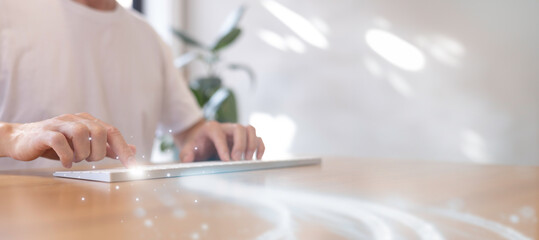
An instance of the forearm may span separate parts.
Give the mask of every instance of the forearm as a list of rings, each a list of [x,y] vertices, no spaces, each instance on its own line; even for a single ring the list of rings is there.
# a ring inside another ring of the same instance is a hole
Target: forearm
[[[0,157],[8,157],[10,156],[9,151],[10,142],[12,131],[13,125],[8,123],[2,122],[0,122]]]

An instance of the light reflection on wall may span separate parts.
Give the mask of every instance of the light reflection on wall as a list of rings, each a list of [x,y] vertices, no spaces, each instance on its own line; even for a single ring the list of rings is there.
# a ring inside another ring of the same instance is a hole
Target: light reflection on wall
[[[282,51],[286,51],[290,50],[295,52],[301,54],[306,52],[306,47],[304,43],[296,37],[291,35],[284,37],[274,32],[267,30],[259,30],[258,37],[263,41],[269,45],[277,49]]]
[[[466,51],[460,43],[455,40],[445,36],[439,35],[432,36],[421,36],[417,37],[417,41],[418,45],[427,51],[433,58],[442,63],[449,66],[456,67],[460,65],[462,57],[465,55]]]
[[[287,153],[294,138],[296,133],[296,125],[294,121],[287,116],[283,115],[272,116],[266,113],[255,112],[250,117],[249,123],[253,126],[257,128],[257,134],[264,139],[266,147],[265,157],[274,157],[284,153]]]
[[[461,132],[461,136],[462,140],[461,147],[463,154],[471,160],[478,163],[485,163],[489,162],[486,143],[484,138],[477,133],[477,132],[473,130],[468,129]]]
[[[293,36],[287,36],[285,39],[288,46],[291,50],[297,53],[304,53],[306,50],[305,44],[298,39],[297,37]]]
[[[279,50],[283,51],[287,51],[288,49],[287,44],[284,38],[278,34],[274,32],[267,30],[260,30],[258,33],[259,38],[266,43],[271,46]]]
[[[369,47],[375,52],[390,63],[404,70],[411,71],[418,71],[424,68],[425,64],[425,58],[423,53],[418,48],[399,37],[387,31],[378,29],[371,29],[366,32],[365,39]]]
[[[413,91],[412,87],[410,85],[407,80],[406,80],[401,76],[395,73],[390,73],[388,77],[388,80],[391,85],[397,92],[406,97],[410,97],[414,94]]]
[[[316,28],[313,23],[310,22],[304,17],[281,4],[273,0],[262,0],[261,4],[272,14],[295,33],[306,42],[316,47],[323,49],[327,49],[329,45],[327,38],[323,35],[321,31]]]
[[[131,8],[133,4],[133,0],[117,0],[118,3],[125,8]]]

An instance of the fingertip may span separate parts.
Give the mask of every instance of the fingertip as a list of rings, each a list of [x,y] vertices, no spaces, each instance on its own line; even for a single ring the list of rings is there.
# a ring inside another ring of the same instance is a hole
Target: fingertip
[[[127,161],[127,167],[130,168],[136,167],[138,164],[136,158],[133,156],[132,156],[128,158]]]
[[[220,157],[222,161],[229,161],[231,160],[230,156],[231,155],[227,152],[220,154]]]
[[[193,162],[194,160],[194,154],[190,153],[187,153],[182,156],[180,156],[180,161],[186,163]]]
[[[247,152],[245,155],[245,160],[252,160],[253,158],[254,152]]]
[[[72,162],[68,161],[70,162],[62,162],[62,164],[65,168],[69,168],[68,169],[72,167]]]
[[[260,160],[261,160],[265,152],[265,145],[262,139],[260,137],[258,138],[259,142],[259,146],[257,150],[257,159]]]
[[[136,146],[130,144],[128,145],[131,150],[135,155],[137,151],[137,150]]]
[[[237,151],[233,153],[233,155],[232,159],[235,160],[242,160],[242,152],[238,151]]]

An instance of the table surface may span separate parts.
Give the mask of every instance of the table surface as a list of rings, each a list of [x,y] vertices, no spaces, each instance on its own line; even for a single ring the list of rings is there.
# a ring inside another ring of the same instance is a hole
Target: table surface
[[[405,161],[326,157],[321,165],[257,171],[115,183],[104,183],[51,177],[53,170],[13,171],[0,172],[0,235],[2,239],[271,239],[531,239],[539,239],[539,167],[521,166],[478,165],[455,163]]]

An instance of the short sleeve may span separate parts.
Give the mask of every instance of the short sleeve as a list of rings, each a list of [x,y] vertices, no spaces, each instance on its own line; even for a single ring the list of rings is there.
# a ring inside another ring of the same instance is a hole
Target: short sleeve
[[[169,46],[160,39],[161,48],[164,58],[164,80],[163,103],[159,127],[159,130],[175,133],[181,132],[192,126],[203,118],[202,112],[188,86],[188,82],[184,81],[179,72],[175,67],[173,63],[172,51]]]

